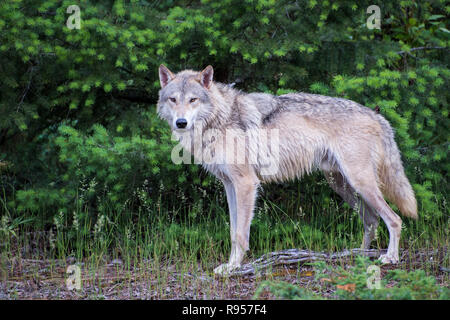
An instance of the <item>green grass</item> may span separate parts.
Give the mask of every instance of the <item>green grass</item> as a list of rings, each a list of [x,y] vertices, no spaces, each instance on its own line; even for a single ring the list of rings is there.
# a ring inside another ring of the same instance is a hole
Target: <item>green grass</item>
[[[42,283],[49,289],[48,297],[63,298],[68,294],[64,287],[65,271],[68,265],[80,262],[83,272],[83,290],[79,293],[70,293],[74,297],[95,299],[116,297],[112,293],[117,292],[117,297],[128,298],[251,298],[262,279],[222,279],[214,278],[212,271],[216,266],[227,261],[230,248],[228,213],[223,189],[219,185],[214,194],[205,195],[199,203],[189,204],[177,197],[167,198],[162,194],[155,203],[146,205],[132,211],[125,208],[119,212],[106,205],[102,205],[102,211],[93,213],[82,206],[70,214],[55,213],[53,221],[42,220],[43,213],[20,213],[9,210],[3,215],[0,230],[1,261],[0,268],[2,282],[11,298],[24,297],[13,293],[22,288],[21,283],[30,278]],[[274,186],[266,186],[261,192],[251,229],[249,260],[268,252],[291,248],[309,249],[315,251],[340,251],[344,249],[360,247],[364,231],[359,216],[355,211],[330,192],[323,192],[323,180],[319,180],[305,192],[281,189],[279,198],[268,198],[264,190]],[[444,203],[437,203],[445,214],[438,216],[420,213],[417,221],[403,219],[404,223],[400,247],[410,252],[397,268],[407,270],[423,269],[426,275],[436,276],[439,283],[448,286],[449,272],[440,272],[441,268],[450,268],[448,249],[449,241],[449,222],[448,209]],[[377,237],[372,246],[376,248],[387,248],[388,232],[381,222]],[[295,283],[300,277],[294,274],[288,280]]]

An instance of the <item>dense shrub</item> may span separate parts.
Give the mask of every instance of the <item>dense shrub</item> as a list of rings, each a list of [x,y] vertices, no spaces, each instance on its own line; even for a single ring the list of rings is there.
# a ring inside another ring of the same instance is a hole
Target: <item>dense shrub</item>
[[[173,192],[181,186],[209,184],[194,166],[173,166],[169,160],[171,147],[169,128],[156,119],[155,104],[159,87],[156,68],[163,62],[175,71],[187,68],[198,69],[212,63],[217,81],[235,82],[237,87],[245,90],[278,93],[300,90],[347,97],[373,108],[377,106],[397,130],[397,140],[403,153],[408,173],[418,194],[423,212],[437,211],[435,198],[441,201],[447,192],[448,117],[448,51],[449,33],[446,23],[450,8],[441,1],[284,1],[264,0],[182,1],[89,1],[53,1],[5,0],[0,6],[0,68],[2,75],[0,87],[0,183],[10,206],[21,210],[38,211],[44,208],[67,210],[79,204],[79,196],[83,194],[84,205],[95,209],[103,199],[118,207],[153,198],[160,185],[168,186],[166,192]],[[382,13],[381,30],[366,28],[367,6],[378,3]],[[67,6],[78,4],[81,10],[81,30],[66,28]],[[186,196],[193,197],[193,188],[184,187]],[[138,195],[139,190],[147,194],[140,201]]]

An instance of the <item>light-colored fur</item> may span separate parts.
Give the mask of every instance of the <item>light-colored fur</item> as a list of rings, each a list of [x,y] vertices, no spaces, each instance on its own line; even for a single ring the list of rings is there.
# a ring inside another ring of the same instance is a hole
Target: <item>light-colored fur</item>
[[[179,137],[184,148],[193,153],[195,158],[201,159],[203,150],[214,150],[215,163],[202,162],[203,166],[223,182],[227,197],[230,216],[230,229],[232,248],[229,262],[216,268],[214,272],[224,274],[240,265],[249,246],[249,234],[258,187],[262,183],[272,181],[280,182],[300,177],[317,169],[322,170],[331,187],[352,206],[358,206],[365,230],[362,248],[370,248],[380,216],[388,227],[390,238],[387,253],[379,258],[385,263],[397,263],[402,220],[385,202],[383,195],[394,203],[405,216],[417,218],[417,205],[411,185],[405,175],[393,131],[387,120],[370,109],[350,100],[303,93],[274,96],[262,93],[245,93],[213,81],[213,69],[209,66],[201,72],[186,70],[174,75],[163,64],[159,70],[162,89],[157,106],[160,117],[167,120],[170,126]],[[231,129],[238,133],[237,138],[246,148],[245,163],[230,163],[225,161],[227,152],[235,155],[235,150],[227,150],[228,146],[220,135],[210,139],[201,138],[203,133],[214,130],[223,134]],[[258,149],[276,157],[278,169],[274,174],[262,174],[262,163],[248,161],[256,154]],[[279,137],[277,158],[273,148],[259,138],[250,136],[255,129],[277,130]],[[185,118],[188,123],[185,129],[177,130],[176,119]],[[200,127],[200,136],[193,133]],[[221,143],[227,147],[216,148]]]

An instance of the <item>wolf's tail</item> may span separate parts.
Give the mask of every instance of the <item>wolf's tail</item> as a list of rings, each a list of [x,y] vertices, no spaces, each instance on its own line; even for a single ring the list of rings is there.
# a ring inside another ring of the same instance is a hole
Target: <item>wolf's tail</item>
[[[417,202],[411,185],[405,174],[401,159],[400,153],[394,139],[394,133],[389,123],[381,116],[379,116],[379,121],[383,128],[384,134],[383,141],[385,154],[382,160],[382,167],[380,171],[380,178],[382,185],[382,189],[385,196],[396,205],[404,216],[417,219]]]

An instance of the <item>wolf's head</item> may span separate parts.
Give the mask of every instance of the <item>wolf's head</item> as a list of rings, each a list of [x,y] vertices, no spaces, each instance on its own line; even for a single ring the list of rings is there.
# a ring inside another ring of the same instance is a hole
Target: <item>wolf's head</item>
[[[195,123],[207,121],[207,118],[211,116],[214,109],[210,99],[210,93],[213,76],[213,69],[210,65],[202,71],[198,72],[187,70],[174,74],[162,64],[159,68],[159,75],[161,86],[157,108],[159,116],[167,121],[173,130],[188,130],[192,129]]]

